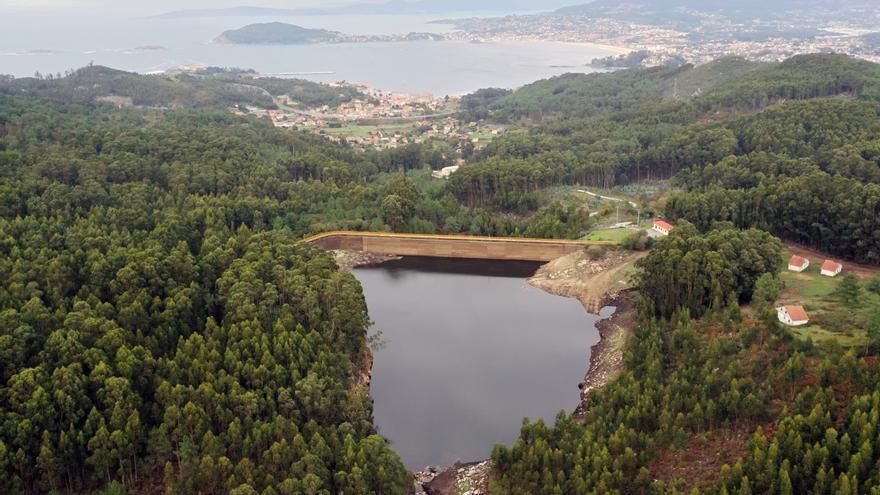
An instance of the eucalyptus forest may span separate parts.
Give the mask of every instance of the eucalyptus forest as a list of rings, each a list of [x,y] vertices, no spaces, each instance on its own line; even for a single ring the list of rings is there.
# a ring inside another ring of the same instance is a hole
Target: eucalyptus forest
[[[411,493],[412,476],[372,422],[372,401],[362,379],[369,362],[369,314],[359,282],[338,268],[331,253],[297,242],[309,235],[333,229],[580,239],[595,225],[587,210],[553,197],[552,188],[576,184],[601,188],[663,179],[677,187],[657,212],[679,225],[637,263],[632,300],[637,309],[621,376],[587,398],[581,415],[563,410],[552,424],[525,421],[517,442],[492,450],[491,494],[711,493],[716,494],[880,494],[880,316],[867,346],[847,349],[796,338],[780,324],[764,293],[783,267],[781,239],[816,248],[846,260],[880,265],[880,66],[838,55],[809,55],[767,65],[728,58],[697,67],[635,69],[603,74],[559,76],[514,91],[484,90],[462,99],[462,116],[522,126],[472,154],[432,141],[388,150],[362,150],[295,130],[276,129],[268,120],[232,115],[230,104],[265,102],[263,92],[239,91],[236,73],[169,79],[89,66],[62,76],[0,80],[0,325],[0,493],[210,493],[307,495]],[[429,172],[461,157],[467,162],[449,181],[429,181]],[[349,97],[297,82],[297,90],[316,102]],[[114,105],[92,91],[102,84],[134,105]],[[266,92],[288,91],[291,82],[263,81]]]

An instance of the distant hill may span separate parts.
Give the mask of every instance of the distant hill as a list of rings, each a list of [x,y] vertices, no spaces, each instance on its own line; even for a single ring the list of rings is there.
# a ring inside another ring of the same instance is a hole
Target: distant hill
[[[344,35],[338,32],[321,29],[311,29],[291,24],[276,22],[260,23],[248,25],[239,29],[225,31],[215,41],[221,43],[248,44],[300,44],[315,43],[338,42],[344,39]]]
[[[207,17],[259,17],[264,16],[268,17],[281,16],[308,15],[309,11],[316,14],[324,11],[320,9],[287,9],[246,6],[237,6],[239,7],[221,8],[195,9],[188,9],[169,12],[155,16],[152,18],[167,19],[202,18]]]
[[[752,24],[754,20],[775,21],[788,19],[792,14],[802,15],[806,14],[829,21],[838,20],[848,20],[863,13],[871,14],[876,8],[876,0],[665,0],[597,0],[593,2],[560,8],[554,12],[560,15],[573,15],[615,19],[619,21],[663,25],[686,31],[695,28],[703,23],[707,14],[724,16],[734,22]],[[742,41],[760,41],[775,37],[811,37],[820,34],[820,30],[794,25],[781,25],[760,29],[751,29],[734,37]]]
[[[341,9],[349,11],[353,10],[368,13],[386,13],[390,14],[409,13],[440,13],[478,11],[513,12],[522,11],[550,10],[564,6],[577,4],[579,0],[544,0],[540,2],[533,0],[420,0],[416,1],[398,0],[392,0],[385,3],[359,5]]]
[[[665,22],[686,21],[696,19],[701,12],[721,13],[730,17],[743,19],[760,18],[772,18],[784,16],[786,12],[819,9],[831,12],[838,12],[847,10],[876,8],[876,0],[707,0],[597,0],[592,2],[560,8],[555,12],[567,15],[586,15],[617,18],[624,20],[658,23]]]

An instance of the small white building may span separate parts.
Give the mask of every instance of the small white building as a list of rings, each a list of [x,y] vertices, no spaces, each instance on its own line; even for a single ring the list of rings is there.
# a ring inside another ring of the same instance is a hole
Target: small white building
[[[841,273],[843,269],[843,264],[830,260],[825,260],[821,268],[821,275],[831,277],[835,277]]]
[[[451,175],[459,170],[458,164],[453,166],[445,167],[438,171],[432,171],[432,177],[436,179],[448,179]]]
[[[788,270],[795,272],[802,272],[807,269],[810,265],[810,261],[807,259],[800,256],[795,255],[791,257],[791,258],[788,264]]]
[[[664,236],[668,236],[675,227],[669,223],[662,220],[655,220],[654,224],[652,229],[660,234]]]
[[[802,306],[785,306],[776,308],[779,321],[788,326],[800,326],[808,324],[810,320],[805,310]]]

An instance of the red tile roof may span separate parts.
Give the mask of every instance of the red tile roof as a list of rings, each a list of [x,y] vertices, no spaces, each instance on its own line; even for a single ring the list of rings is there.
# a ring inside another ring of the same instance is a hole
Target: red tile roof
[[[808,263],[807,259],[800,256],[795,255],[793,256],[792,256],[789,262],[789,265],[800,267],[804,266]]]
[[[674,226],[662,220],[655,220],[654,225],[659,227],[667,231],[671,231],[674,227]]]
[[[802,306],[786,306],[785,309],[789,315],[792,321],[798,322],[799,321],[809,321],[809,318],[805,310]]]
[[[821,269],[824,271],[829,271],[834,272],[838,270],[839,268],[843,268],[841,264],[831,260],[826,260],[823,264]]]

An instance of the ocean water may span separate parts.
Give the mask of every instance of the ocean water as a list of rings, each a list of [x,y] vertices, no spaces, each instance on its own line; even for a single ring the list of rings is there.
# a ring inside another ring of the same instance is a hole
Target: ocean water
[[[422,41],[418,42],[273,46],[235,46],[210,43],[224,31],[257,22],[278,21],[353,34],[377,34],[448,31],[452,26],[428,23],[436,16],[389,15],[282,17],[224,17],[168,20],[155,19],[11,14],[0,16],[0,74],[11,74],[17,77],[63,72],[93,63],[141,73],[160,71],[184,64],[251,68],[265,74],[285,74],[320,81],[344,81],[364,83],[383,89],[402,92],[429,92],[438,96],[462,94],[484,87],[514,88],[536,80],[568,72],[589,72],[594,70],[586,66],[593,58],[611,55],[610,50],[590,45],[547,42],[470,43]],[[146,49],[142,47],[163,47],[159,49]]]

